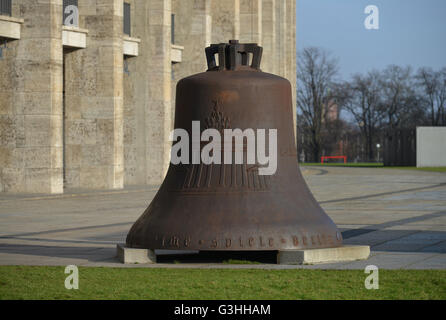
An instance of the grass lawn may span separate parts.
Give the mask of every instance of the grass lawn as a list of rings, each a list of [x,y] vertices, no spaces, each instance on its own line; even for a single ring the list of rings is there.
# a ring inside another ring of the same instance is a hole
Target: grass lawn
[[[350,163],[336,162],[331,162],[320,164],[322,163],[319,162],[315,163],[299,163],[299,165],[304,166],[329,166],[348,167],[384,167],[382,163],[375,163],[371,162],[371,163],[364,162],[360,162],[354,163],[355,162]]]
[[[368,290],[363,286],[366,275],[363,270],[310,270],[306,269],[282,270],[230,269],[182,269],[114,268],[79,267],[79,290],[66,290],[64,284],[66,275],[63,267],[0,266],[0,299],[294,299],[446,299],[446,270],[379,270],[379,290]]]
[[[325,163],[324,164],[318,163],[299,163],[299,165],[304,166],[326,166],[349,167],[356,167],[379,168],[389,169],[412,170],[423,171],[436,172],[442,172],[446,173],[446,167],[422,167],[418,168],[414,166],[384,166],[383,163],[345,163],[347,164],[341,163],[336,163]]]

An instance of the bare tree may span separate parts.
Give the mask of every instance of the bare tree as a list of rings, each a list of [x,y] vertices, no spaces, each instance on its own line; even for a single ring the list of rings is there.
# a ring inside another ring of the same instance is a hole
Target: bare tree
[[[430,110],[430,115],[431,125],[436,126],[442,125],[446,125],[445,105],[446,103],[446,67],[444,67],[439,71],[435,71],[430,68],[424,68],[419,68],[416,78],[419,84],[423,91],[423,100]]]
[[[320,48],[311,47],[304,49],[298,58],[297,85],[297,103],[298,113],[305,127],[305,134],[307,138],[307,142],[311,150],[313,161],[319,161],[322,145],[322,131],[324,112],[324,107],[330,99],[330,87],[331,87],[338,68],[337,60],[331,57],[329,53]]]
[[[373,142],[384,115],[382,105],[380,79],[380,73],[377,71],[373,71],[365,75],[356,74],[350,82],[346,82],[338,86],[336,90],[336,94],[338,103],[340,105],[352,114],[361,132],[366,148],[366,153],[369,160],[374,159],[374,146]]]
[[[407,119],[406,115],[412,114],[412,112],[417,106],[417,101],[414,89],[413,79],[410,67],[402,67],[394,65],[390,65],[380,73],[379,85],[380,86],[382,102],[381,106],[384,117],[385,124],[387,128],[393,129],[401,125],[404,126],[405,124],[404,120]]]
[[[339,118],[330,119],[324,118],[323,135],[323,155],[344,155],[343,152],[342,142],[344,137],[346,136],[348,130],[350,129],[346,121]]]

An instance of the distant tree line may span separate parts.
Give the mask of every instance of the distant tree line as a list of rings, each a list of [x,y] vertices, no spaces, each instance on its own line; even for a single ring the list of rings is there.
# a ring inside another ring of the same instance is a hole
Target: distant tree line
[[[298,58],[297,83],[297,106],[298,150],[301,161],[318,162],[322,155],[347,155],[350,161],[378,161],[376,153],[378,151],[377,144],[382,143],[382,136],[385,131],[400,128],[414,128],[418,126],[446,126],[445,106],[446,102],[446,66],[439,70],[428,68],[421,68],[415,72],[409,67],[390,65],[383,70],[373,70],[365,74],[356,74],[348,81],[338,81],[338,61],[322,48],[311,47],[303,49]],[[342,109],[346,117],[339,118]]]

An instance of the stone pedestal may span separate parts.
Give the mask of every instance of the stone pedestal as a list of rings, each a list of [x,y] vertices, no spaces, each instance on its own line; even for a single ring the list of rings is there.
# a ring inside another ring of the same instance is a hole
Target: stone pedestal
[[[359,260],[366,260],[370,254],[370,246],[350,246],[352,245],[333,248],[299,250],[282,250],[277,252],[277,264],[288,265],[294,265],[317,264],[328,263],[345,262]],[[125,264],[134,264],[139,263],[143,264],[148,263],[152,264],[157,262],[157,258],[154,250],[131,248],[125,246],[125,244],[117,244],[117,257],[119,261]],[[189,251],[184,251],[184,253],[192,253]]]
[[[148,263],[156,263],[156,256],[154,251],[149,249],[145,249],[129,248],[122,244],[117,244],[117,257],[119,261],[125,264]]]
[[[286,265],[301,264],[310,264],[331,263],[351,261],[360,260],[364,260],[368,258],[370,254],[370,246],[341,246],[343,247],[330,248],[299,250],[287,250],[279,251],[277,255],[277,263]]]

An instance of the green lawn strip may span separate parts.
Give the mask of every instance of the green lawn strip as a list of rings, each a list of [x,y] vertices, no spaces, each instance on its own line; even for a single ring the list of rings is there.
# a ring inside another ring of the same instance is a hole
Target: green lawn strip
[[[330,163],[299,163],[300,166],[327,166],[346,167],[383,167],[383,164],[381,163],[364,163],[360,162],[356,163],[344,163],[338,162],[340,163],[334,162]]]
[[[325,166],[332,167],[352,167],[375,168],[393,169],[408,170],[426,171],[431,172],[441,172],[446,173],[446,167],[426,167],[404,166],[385,166],[381,163],[345,163],[347,164],[341,163],[323,163],[325,164],[317,163],[299,163],[300,166],[316,166],[321,167]]]
[[[66,290],[64,284],[66,275],[63,267],[0,266],[0,299],[294,299],[446,299],[446,270],[379,270],[379,290],[368,290],[363,286],[366,275],[363,270],[312,270],[304,269],[282,270],[246,269],[195,269],[111,268],[79,267],[79,290]]]
[[[391,169],[412,170],[432,172],[439,172],[446,173],[446,167],[410,167],[392,166],[386,166],[382,168]]]

